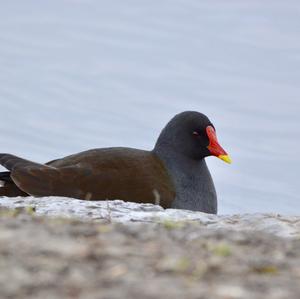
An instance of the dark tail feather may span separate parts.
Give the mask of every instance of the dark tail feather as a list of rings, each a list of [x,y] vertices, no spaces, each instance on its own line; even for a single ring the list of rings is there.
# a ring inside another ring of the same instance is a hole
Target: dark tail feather
[[[28,196],[28,194],[19,189],[13,181],[10,176],[10,172],[8,171],[4,171],[6,172],[0,172],[0,197],[6,196],[7,197]],[[0,156],[0,161],[2,165],[10,169],[12,165],[9,163],[12,162],[12,158],[14,158],[14,161],[17,162],[14,156],[8,155],[7,154],[6,159],[4,159],[4,155]],[[11,159],[7,159],[8,157]]]
[[[16,197],[20,196],[24,197],[28,196],[28,194],[19,189],[14,183],[4,183],[6,184],[2,187],[0,187],[0,197]]]
[[[10,172],[0,172],[0,197],[6,196],[7,197],[28,196],[28,194],[19,189],[12,180],[10,176]]]
[[[44,194],[44,187],[49,183],[45,180],[43,185],[43,180],[39,178],[39,175],[43,169],[46,170],[47,174],[56,175],[55,170],[51,167],[33,162],[10,154],[5,154],[0,153],[0,165],[4,166],[4,167],[11,172],[5,172],[1,173],[3,180],[0,176],[0,181],[1,185],[3,185],[0,189],[0,197],[3,196],[13,197],[18,196],[28,196],[28,192],[31,194]],[[39,184],[35,184],[35,180],[39,180]],[[28,190],[32,190],[33,189],[32,193]]]
[[[10,176],[10,172],[8,171],[4,172],[0,172],[0,181],[12,183],[13,182]]]

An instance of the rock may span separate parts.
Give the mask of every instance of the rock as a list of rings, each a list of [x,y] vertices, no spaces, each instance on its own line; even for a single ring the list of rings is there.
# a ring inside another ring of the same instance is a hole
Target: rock
[[[0,206],[15,209],[20,209],[25,208],[32,213],[39,215],[43,215],[76,218],[82,220],[90,220],[123,223],[136,223],[179,222],[193,221],[199,223],[205,227],[217,230],[227,229],[241,231],[261,231],[270,233],[277,236],[288,238],[300,238],[300,216],[285,216],[277,214],[254,214],[232,215],[212,215],[203,213],[184,210],[168,209],[165,210],[159,206],[150,204],[141,204],[126,202],[120,200],[108,201],[86,201],[74,199],[57,197],[52,197],[36,198],[30,197],[28,198],[0,198]]]
[[[34,298],[49,298],[108,299],[129,298],[133,299],[148,298],[196,299],[200,298],[231,299],[273,298],[284,299],[298,299],[300,291],[299,281],[300,277],[300,240],[295,238],[284,238],[260,231],[233,230],[213,227],[213,222],[206,225],[199,221],[163,222],[164,221],[112,223],[103,223],[99,221],[81,221],[71,218],[36,216],[24,209],[14,213],[2,207],[0,211],[0,299],[19,298],[25,299]]]

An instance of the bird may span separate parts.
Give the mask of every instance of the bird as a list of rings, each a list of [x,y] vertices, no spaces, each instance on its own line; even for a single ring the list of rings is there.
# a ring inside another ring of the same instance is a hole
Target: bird
[[[215,127],[205,114],[195,111],[184,111],[174,116],[162,130],[153,149],[149,151],[124,147],[116,147],[92,149],[51,161],[44,164],[34,162],[9,154],[4,153],[0,154],[0,164],[9,171],[0,172],[0,197],[32,196],[37,197],[56,196],[87,200],[120,200],[141,203],[150,203],[159,205],[166,209],[171,208],[198,211],[211,214],[217,214],[217,195],[213,180],[205,160],[208,156],[215,156],[227,163],[232,163],[231,158],[218,142]]]

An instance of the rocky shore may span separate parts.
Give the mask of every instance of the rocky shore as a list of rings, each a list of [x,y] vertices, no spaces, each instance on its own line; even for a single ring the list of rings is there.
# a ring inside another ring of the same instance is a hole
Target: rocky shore
[[[124,298],[227,298],[300,298],[300,217],[267,214],[224,216],[216,216],[186,211],[164,210],[157,206],[126,203],[120,201],[108,202],[87,202],[60,198],[26,199],[9,199],[1,198],[0,203],[0,298],[103,298],[107,299]]]
[[[82,220],[130,224],[128,223],[154,223],[168,221],[177,221],[181,222],[192,221],[199,223],[201,226],[213,229],[226,229],[242,231],[260,231],[273,234],[280,237],[287,237],[300,238],[300,216],[288,216],[277,214],[248,214],[226,215],[214,215],[184,210],[168,209],[164,209],[157,205],[147,204],[138,204],[119,200],[109,201],[88,201],[57,197],[53,197],[35,198],[31,197],[25,198],[18,197],[16,198],[0,198],[0,207],[34,210],[36,215],[45,215],[53,217],[64,217]]]

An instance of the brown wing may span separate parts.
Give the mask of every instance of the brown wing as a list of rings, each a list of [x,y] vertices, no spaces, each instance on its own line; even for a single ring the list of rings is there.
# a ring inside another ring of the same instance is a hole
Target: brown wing
[[[31,162],[14,156],[8,155],[2,159],[0,154],[0,163],[11,171],[11,176],[13,180],[19,188],[29,194],[37,196],[47,196],[51,195],[72,197],[92,200],[121,199],[126,201],[145,202],[149,202],[153,203],[157,201],[164,207],[170,207],[171,203],[175,196],[173,187],[168,175],[160,161],[155,155],[150,152],[124,148],[111,148],[109,149],[99,149],[87,151],[50,162],[45,165]]]
[[[22,191],[30,195],[40,196],[49,195],[50,190],[50,186],[52,183],[52,179],[55,175],[56,170],[48,166],[23,159],[13,155],[9,154],[0,154],[0,164],[12,172],[10,172],[10,177],[15,184],[17,188],[13,188],[16,189],[18,188]],[[5,184],[4,188],[9,188],[9,185]]]

